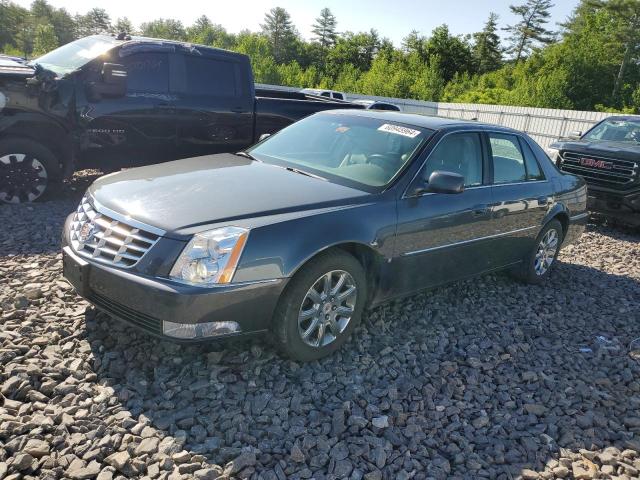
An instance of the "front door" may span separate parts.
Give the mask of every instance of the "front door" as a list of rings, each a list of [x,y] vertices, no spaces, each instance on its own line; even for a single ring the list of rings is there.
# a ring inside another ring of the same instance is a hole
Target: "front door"
[[[521,261],[531,250],[534,241],[552,204],[553,186],[545,177],[533,153],[525,140],[517,135],[491,132],[487,134],[493,175],[493,197],[495,203],[492,207],[492,233],[495,237],[494,242],[498,266],[504,266]]]
[[[485,239],[491,229],[490,223],[491,189],[486,183],[484,150],[481,133],[465,132],[445,135],[431,153],[417,178],[428,178],[433,171],[439,170],[462,174],[465,179],[465,191],[457,194],[425,193],[418,195],[406,195],[398,202],[398,221],[396,247],[394,285],[395,294],[402,294],[472,275],[492,268],[492,257]]]
[[[80,105],[79,120],[82,127],[81,160],[84,165],[99,167],[106,170],[147,164],[169,159],[175,158],[176,134],[176,124],[172,98],[169,92],[169,54],[165,52],[139,51],[121,55],[122,50],[116,48],[105,61],[124,65],[127,72],[127,92],[124,97],[116,98],[103,97],[98,99],[87,99],[86,104]],[[101,70],[101,63],[96,67]]]

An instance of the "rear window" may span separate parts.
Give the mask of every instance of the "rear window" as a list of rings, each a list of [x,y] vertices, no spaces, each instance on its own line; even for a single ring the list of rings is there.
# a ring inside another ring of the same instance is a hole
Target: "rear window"
[[[233,62],[204,57],[188,56],[185,59],[186,87],[188,93],[195,95],[203,95],[223,97],[233,97],[238,95],[236,76],[236,64]]]

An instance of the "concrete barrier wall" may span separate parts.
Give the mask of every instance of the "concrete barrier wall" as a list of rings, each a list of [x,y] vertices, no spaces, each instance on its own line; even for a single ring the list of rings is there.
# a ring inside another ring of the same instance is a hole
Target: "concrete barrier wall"
[[[416,100],[372,96],[347,93],[348,99],[362,99],[386,101],[400,106],[404,112],[468,120],[475,120],[502,125],[526,132],[544,148],[554,141],[569,134],[573,131],[585,131],[599,121],[614,114],[600,112],[582,111],[496,105],[452,103],[432,102]],[[290,91],[298,91],[298,88],[257,84],[258,87],[269,88]]]

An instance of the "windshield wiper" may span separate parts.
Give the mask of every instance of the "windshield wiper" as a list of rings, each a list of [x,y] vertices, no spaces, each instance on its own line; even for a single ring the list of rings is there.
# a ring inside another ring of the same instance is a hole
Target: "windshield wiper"
[[[310,177],[326,181],[326,178],[320,176],[303,170],[298,169],[294,167],[283,167],[287,170],[291,172],[296,173]]]
[[[243,157],[248,158],[255,161],[261,162],[261,160],[259,160],[247,152],[245,151],[238,151],[240,152],[236,152],[233,154],[239,156]]]

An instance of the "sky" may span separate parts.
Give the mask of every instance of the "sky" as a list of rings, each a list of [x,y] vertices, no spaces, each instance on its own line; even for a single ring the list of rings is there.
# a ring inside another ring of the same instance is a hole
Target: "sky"
[[[234,34],[245,28],[258,32],[266,11],[275,6],[283,7],[289,12],[295,26],[306,39],[311,38],[311,26],[322,7],[328,7],[338,19],[338,31],[367,31],[373,27],[383,36],[390,38],[399,47],[403,38],[413,29],[427,35],[437,26],[446,23],[453,34],[466,34],[481,30],[490,12],[495,12],[500,16],[499,23],[501,28],[516,21],[509,9],[509,4],[521,4],[524,0],[283,0],[240,0],[228,1],[204,0],[160,1],[112,0],[106,1],[84,0],[48,0],[53,6],[66,8],[71,14],[84,13],[92,7],[105,8],[113,20],[126,15],[135,25],[161,17],[179,19],[187,26],[204,13],[214,22],[218,23]],[[563,22],[576,6],[579,0],[556,0],[549,27],[557,29],[557,23]],[[16,0],[18,4],[28,7],[32,0]]]

